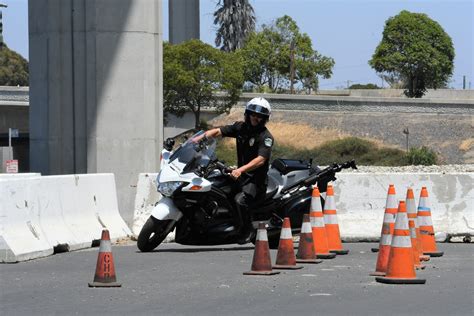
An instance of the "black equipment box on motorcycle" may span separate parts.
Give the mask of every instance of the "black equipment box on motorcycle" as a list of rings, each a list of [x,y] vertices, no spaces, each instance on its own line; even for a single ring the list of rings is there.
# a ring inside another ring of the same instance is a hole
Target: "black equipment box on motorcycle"
[[[311,164],[310,162],[301,160],[285,159],[277,158],[279,159],[275,159],[272,163],[272,167],[279,171],[280,173],[284,175],[290,172],[300,170],[304,170],[311,169]]]

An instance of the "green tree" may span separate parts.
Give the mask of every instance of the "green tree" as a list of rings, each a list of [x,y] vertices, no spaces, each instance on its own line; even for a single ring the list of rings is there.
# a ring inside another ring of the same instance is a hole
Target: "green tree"
[[[369,63],[378,73],[393,74],[404,82],[405,94],[410,97],[422,97],[427,88],[437,88],[445,86],[453,72],[453,62],[455,54],[451,38],[438,23],[429,18],[426,14],[412,13],[404,10],[394,17],[389,18],[386,22],[382,39]]]
[[[214,24],[219,26],[216,36],[215,42],[216,46],[227,52],[234,51],[242,47],[249,34],[255,30],[255,14],[253,9],[248,0],[219,0],[217,5],[218,9],[214,14]]]
[[[28,70],[28,61],[21,56],[17,53],[9,49],[6,44],[3,43],[0,47],[0,85],[9,86],[28,86],[29,79]]]
[[[238,101],[243,83],[242,64],[239,56],[233,53],[226,53],[195,39],[176,45],[164,43],[163,71],[164,107],[165,113],[171,113],[181,117],[188,110],[193,111],[195,118],[195,128],[199,128],[200,120],[200,112],[203,107],[213,107],[220,113],[228,111]],[[216,98],[214,94],[217,90],[223,93],[222,98]]]
[[[265,87],[268,86],[272,89],[272,85],[275,81],[275,74],[277,73],[278,43],[277,35],[271,30],[267,28],[263,28],[261,32],[251,33],[244,47],[236,53],[241,55],[244,62],[244,75],[245,81],[256,87],[258,92],[263,92]]]
[[[299,84],[310,93],[312,89],[317,89],[318,85],[318,76],[329,78],[332,74],[332,69],[335,61],[331,58],[323,56],[312,48],[312,41],[306,33],[300,33],[299,29],[295,21],[290,17],[285,15],[269,25],[262,25],[261,30],[250,35],[245,45],[240,52],[244,61],[244,72],[245,80],[255,86],[259,91],[263,90],[267,85],[272,91],[277,92],[288,88],[292,84]]]

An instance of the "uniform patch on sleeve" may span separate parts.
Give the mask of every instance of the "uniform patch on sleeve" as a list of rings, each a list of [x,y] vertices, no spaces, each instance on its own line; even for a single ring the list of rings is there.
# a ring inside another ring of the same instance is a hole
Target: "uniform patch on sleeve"
[[[273,140],[270,138],[265,138],[264,143],[266,147],[271,147],[273,143]]]

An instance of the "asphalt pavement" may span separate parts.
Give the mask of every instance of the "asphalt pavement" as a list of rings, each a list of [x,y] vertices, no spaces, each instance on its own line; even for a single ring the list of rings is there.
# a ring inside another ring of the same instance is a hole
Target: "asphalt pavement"
[[[369,274],[374,271],[377,255],[369,250],[378,245],[374,243],[343,243],[350,253],[319,264],[305,264],[303,269],[290,271],[281,270],[281,274],[270,276],[243,276],[243,272],[250,270],[253,254],[253,245],[236,245],[200,247],[179,245],[174,243],[161,245],[156,251],[149,253],[139,253],[134,242],[126,245],[116,245],[112,247],[117,279],[122,284],[122,288],[89,288],[87,283],[93,281],[98,253],[98,248],[56,255],[23,263],[0,265],[0,315],[7,315],[292,315],[474,315],[474,244],[438,244],[439,250],[446,252],[443,257],[433,258],[425,264],[427,269],[417,272],[418,277],[426,279],[426,285],[390,285],[377,283]],[[272,262],[276,257],[276,251],[271,250]]]

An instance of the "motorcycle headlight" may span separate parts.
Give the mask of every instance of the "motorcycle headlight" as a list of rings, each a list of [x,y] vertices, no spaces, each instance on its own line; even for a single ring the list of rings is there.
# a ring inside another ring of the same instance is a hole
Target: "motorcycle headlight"
[[[173,181],[169,182],[159,183],[158,188],[158,192],[167,197],[171,197],[174,192],[183,184],[183,182],[177,181]]]

